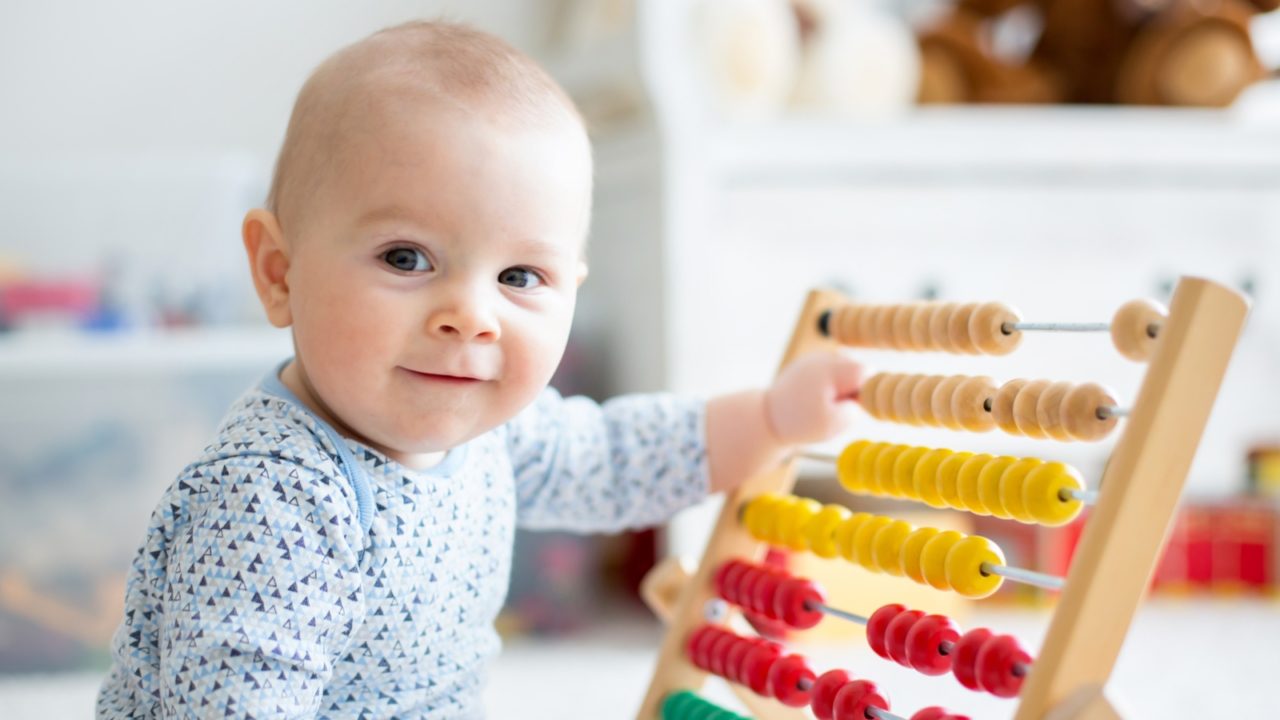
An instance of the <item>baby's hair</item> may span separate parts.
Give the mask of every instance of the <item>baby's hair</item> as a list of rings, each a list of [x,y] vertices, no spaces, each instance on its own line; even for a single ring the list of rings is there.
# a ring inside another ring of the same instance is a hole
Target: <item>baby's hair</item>
[[[525,126],[571,121],[582,127],[583,119],[565,91],[531,58],[497,37],[460,24],[438,21],[414,21],[384,29],[335,53],[314,71],[299,92],[275,167],[266,208],[279,216],[304,203],[339,162],[339,150],[345,134],[362,127],[357,121],[377,120],[377,112],[405,96],[425,97],[482,115],[487,121]]]

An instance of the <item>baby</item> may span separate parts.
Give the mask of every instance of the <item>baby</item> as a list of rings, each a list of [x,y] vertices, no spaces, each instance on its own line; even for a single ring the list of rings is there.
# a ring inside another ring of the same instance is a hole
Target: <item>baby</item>
[[[546,388],[566,344],[584,264],[592,179],[591,153],[583,122],[562,90],[529,59],[494,37],[447,23],[412,23],[378,33],[337,53],[316,70],[298,95],[266,207],[247,213],[242,235],[257,292],[272,325],[291,328],[296,354],[235,403],[205,453],[185,469],[159,502],[128,578],[125,618],[113,641],[114,663],[96,702],[99,717],[180,716],[478,718],[485,665],[499,649],[493,623],[506,595],[515,526],[596,532],[650,525],[779,461],[790,445],[827,439],[844,429],[861,376],[858,365],[837,355],[814,355],[790,366],[770,389],[699,400],[667,395],[625,396],[600,405]]]

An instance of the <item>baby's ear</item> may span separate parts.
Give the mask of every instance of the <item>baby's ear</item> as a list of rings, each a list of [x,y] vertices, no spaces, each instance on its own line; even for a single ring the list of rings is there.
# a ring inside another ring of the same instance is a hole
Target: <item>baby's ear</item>
[[[288,327],[292,322],[289,300],[289,289],[286,278],[290,262],[289,254],[279,222],[273,213],[264,209],[253,209],[246,214],[242,226],[242,237],[247,254],[255,288],[271,325],[280,328]]]

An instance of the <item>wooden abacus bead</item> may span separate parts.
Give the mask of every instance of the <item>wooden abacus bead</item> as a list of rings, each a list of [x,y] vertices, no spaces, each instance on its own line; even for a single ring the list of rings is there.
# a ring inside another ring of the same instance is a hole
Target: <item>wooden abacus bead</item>
[[[866,413],[875,419],[882,419],[881,410],[877,403],[879,385],[886,379],[888,373],[876,373],[867,378],[859,390],[858,401]]]
[[[957,452],[946,458],[939,464],[935,483],[936,491],[946,506],[956,509],[966,509],[960,498],[958,485],[959,471],[970,458],[974,457],[974,453],[966,451]]]
[[[741,663],[741,675],[745,680],[744,684],[757,694],[763,697],[768,697],[769,689],[769,674],[772,664],[781,654],[780,648],[771,642],[755,643],[755,647],[747,651]]]
[[[747,563],[739,560],[731,560],[722,564],[713,577],[713,586],[719,596],[728,602],[737,605],[742,605],[741,595],[739,594],[741,579],[751,566]]]
[[[891,349],[898,349],[894,344],[895,340],[894,333],[894,315],[896,307],[892,305],[878,307],[875,314],[876,347]]]
[[[911,331],[912,316],[915,309],[915,304],[902,304],[894,307],[892,324],[893,324],[892,336],[893,348],[910,351],[923,349],[915,344]]]
[[[959,508],[980,515],[989,515],[982,503],[978,491],[978,480],[980,474],[987,464],[995,459],[991,454],[981,453],[971,457],[960,467],[957,475],[956,484],[960,502]]]
[[[860,525],[854,538],[856,562],[861,566],[871,571],[876,572],[882,570],[877,562],[876,546],[875,537],[880,531],[894,522],[893,519],[883,516],[872,516]]]
[[[1036,411],[1040,395],[1052,384],[1046,380],[1033,380],[1026,383],[1019,391],[1014,399],[1013,406],[1014,421],[1020,433],[1028,437],[1037,438],[1044,438],[1048,435],[1039,424]]]
[[[1008,698],[1018,696],[1025,678],[1015,669],[1020,666],[1024,668],[1032,662],[1031,656],[1010,635],[999,635],[988,639],[982,644],[976,657],[976,674],[979,685],[988,692],[999,697]]]
[[[939,533],[927,542],[922,549],[920,559],[921,572],[927,584],[939,590],[951,590],[951,585],[948,579],[946,559],[952,549],[966,537],[958,531],[947,530]]]
[[[782,497],[773,493],[765,493],[749,501],[743,514],[742,523],[749,533],[757,540],[768,541],[772,534],[772,527],[777,517],[775,507],[782,502]]]
[[[958,348],[952,341],[949,333],[950,319],[952,315],[959,306],[955,303],[942,303],[936,307],[930,315],[929,332],[934,347],[947,352],[959,352]]]
[[[848,672],[840,669],[833,669],[819,676],[813,685],[811,704],[810,708],[817,720],[834,720],[834,703],[837,692],[852,679]]]
[[[810,521],[806,528],[806,534],[810,551],[819,557],[826,559],[833,559],[839,554],[835,538],[836,530],[852,515],[849,510],[839,505],[833,504],[823,505],[822,510]]]
[[[997,456],[983,467],[979,474],[977,486],[979,502],[982,506],[985,513],[1003,519],[1009,519],[1011,515],[1004,505],[1000,491],[1000,486],[1003,476],[1012,466],[1018,462],[1018,458],[1007,456]]]
[[[909,632],[916,622],[923,618],[925,613],[919,610],[911,609],[900,613],[886,626],[885,646],[891,660],[905,667],[910,667],[907,639]]]
[[[978,676],[977,656],[984,643],[992,636],[992,632],[984,628],[975,628],[965,633],[956,644],[952,651],[953,658],[952,665],[952,672],[962,686],[975,691],[982,691]]]
[[[777,543],[795,551],[802,551],[808,549],[807,539],[805,535],[805,528],[809,521],[821,511],[822,505],[816,501],[809,498],[795,498],[789,506],[785,507],[781,518],[777,524]]]
[[[905,452],[911,448],[907,445],[895,444],[884,449],[877,455],[874,470],[874,481],[868,482],[869,486],[873,484],[877,488],[879,494],[897,498],[898,489],[894,480],[893,469],[899,457]]]
[[[1117,310],[1111,322],[1111,335],[1114,346],[1126,358],[1136,361],[1148,361],[1152,355],[1158,338],[1159,331],[1167,318],[1168,310],[1161,305],[1148,299],[1138,299],[1126,303]]]
[[[831,337],[841,344],[855,346],[864,344],[859,332],[858,324],[862,306],[847,304],[834,309],[828,322],[828,329]]]
[[[802,656],[794,654],[775,659],[769,670],[768,675],[769,694],[783,704],[792,707],[805,707],[810,703],[811,691],[816,675]]]
[[[825,603],[825,597],[820,588],[810,580],[796,577],[789,577],[782,582],[774,598],[773,612],[776,617],[791,627],[802,629],[808,629],[817,625],[823,617],[823,613],[817,607]]]
[[[1004,329],[1006,323],[1012,324],[1021,321],[1021,316],[1017,311],[1005,304],[996,302],[982,303],[972,314],[969,321],[969,336],[980,352],[991,355],[1005,355],[1011,353],[1019,346],[1022,339],[1022,332],[1012,329],[1006,333]]]
[[[870,648],[878,655],[885,659],[891,659],[887,647],[887,630],[889,625],[897,616],[906,611],[906,607],[902,604],[892,603],[878,608],[868,619],[865,629],[866,639]]]
[[[880,414],[879,419],[891,421],[898,421],[893,400],[897,385],[907,377],[902,374],[891,373],[886,376],[876,388],[876,406]]]
[[[938,348],[930,331],[930,323],[933,313],[939,304],[930,302],[914,304],[909,322],[911,342],[914,347],[919,350],[933,350]]]
[[[940,425],[939,419],[934,415],[932,407],[932,397],[937,386],[946,377],[938,375],[930,375],[922,378],[913,385],[910,400],[913,415],[920,424],[935,427]]]
[[[917,464],[924,455],[929,452],[929,448],[912,446],[897,456],[892,469],[893,483],[897,492],[897,496],[913,500],[918,500],[919,496],[916,492],[914,480],[914,475]]]
[[[1064,525],[1077,517],[1083,508],[1083,502],[1066,494],[1073,490],[1083,490],[1083,483],[1074,470],[1061,462],[1051,462],[1042,465],[1032,470],[1027,476],[1022,488],[1021,499],[1027,515],[1035,522],[1051,527]]]
[[[892,413],[896,421],[915,425],[923,424],[915,412],[912,402],[914,388],[927,377],[923,375],[914,374],[906,376],[896,384],[892,401],[893,409]]]
[[[748,642],[736,643],[730,647],[726,657],[725,663],[728,679],[734,682],[742,685],[746,685],[743,665],[747,654],[755,645],[749,641]]]
[[[1073,388],[1064,397],[1061,406],[1061,415],[1064,428],[1071,438],[1082,441],[1093,441],[1106,437],[1114,428],[1118,419],[1113,415],[1099,417],[1099,408],[1105,406],[1116,406],[1116,401],[1110,392],[1102,386],[1095,383],[1084,383]]]
[[[752,612],[771,620],[779,620],[774,611],[774,602],[784,578],[782,574],[770,568],[762,566],[753,567],[754,574],[749,576],[743,593],[747,602],[746,607]]]
[[[943,675],[951,670],[952,656],[942,652],[943,645],[952,646],[959,640],[959,633],[953,622],[946,616],[934,614],[925,616],[913,624],[906,638],[908,665],[920,673],[932,676]]]
[[[959,352],[966,354],[978,354],[979,350],[970,334],[970,320],[978,307],[978,303],[965,303],[956,308],[948,318],[948,332],[952,345],[957,348]]]
[[[875,347],[879,345],[876,333],[877,325],[878,306],[872,305],[862,305],[858,314],[857,329],[858,336],[861,340],[861,345],[865,347]]]
[[[868,513],[862,512],[854,514],[838,527],[835,533],[835,542],[840,556],[851,563],[858,564],[857,554],[856,535],[862,524],[870,520],[873,516]]]
[[[706,653],[706,644],[713,638],[712,634],[713,628],[708,625],[703,625],[691,632],[685,644],[686,654],[692,664],[701,669],[706,670],[710,666]]]
[[[880,571],[893,576],[904,576],[901,557],[903,545],[914,528],[910,523],[900,520],[893,520],[877,532],[873,539],[873,551],[875,560],[875,564]]]
[[[916,582],[922,584],[926,583],[921,562],[924,546],[941,531],[936,528],[922,527],[914,530],[903,543],[901,554],[901,563],[904,575]]]
[[[835,720],[866,720],[871,717],[869,713],[870,708],[874,707],[887,712],[890,706],[873,682],[862,680],[855,680],[848,683],[838,691],[834,703],[834,714]]]
[[[1021,431],[1017,425],[1014,414],[1014,401],[1028,381],[1024,379],[1014,379],[1001,385],[993,399],[992,416],[997,427],[1009,434],[1020,435]]]
[[[955,375],[944,378],[936,385],[931,398],[931,406],[933,414],[941,426],[953,430],[961,430],[962,426],[954,415],[952,400],[959,385],[965,381],[966,376]]]
[[[1061,441],[1069,441],[1071,437],[1066,428],[1062,413],[1062,409],[1067,393],[1075,387],[1074,383],[1063,381],[1051,383],[1039,397],[1035,410],[1038,425],[1051,438]]]
[[[909,720],[971,720],[968,716],[953,714],[942,708],[937,706],[931,706],[922,709],[913,714]]]
[[[957,423],[962,429],[972,432],[988,432],[996,425],[991,413],[987,408],[988,403],[992,402],[998,388],[991,378],[983,376],[967,377],[956,386],[951,398],[951,413]]]
[[[915,496],[923,502],[933,508],[944,508],[948,506],[939,491],[937,485],[939,468],[942,462],[953,455],[953,451],[943,448],[938,448],[925,453],[917,462],[914,469],[913,479]]]
[[[1026,481],[1030,473],[1044,464],[1042,460],[1031,458],[1024,458],[1011,465],[1000,478],[1000,485],[999,489],[1002,506],[1009,517],[1020,522],[1027,523],[1035,521],[1034,515],[1029,511],[1025,501],[1026,493]]]
[[[893,444],[878,442],[863,450],[859,457],[858,464],[858,472],[861,483],[866,492],[878,495],[881,491],[876,472],[880,454],[893,447]]]
[[[860,493],[866,490],[865,484],[858,472],[858,460],[861,453],[873,444],[868,440],[859,440],[845,446],[838,455],[835,463],[838,482],[847,490],[854,493]]]
[[[998,589],[1003,582],[1003,578],[995,573],[988,574],[983,571],[983,564],[1003,566],[1005,562],[1004,556],[998,547],[987,538],[974,535],[965,538],[950,549],[945,560],[947,581],[953,590],[966,597],[975,598],[988,597]]]
[[[741,639],[731,633],[725,633],[717,636],[710,644],[707,655],[709,662],[709,671],[720,677],[726,677],[725,662],[730,648]]]

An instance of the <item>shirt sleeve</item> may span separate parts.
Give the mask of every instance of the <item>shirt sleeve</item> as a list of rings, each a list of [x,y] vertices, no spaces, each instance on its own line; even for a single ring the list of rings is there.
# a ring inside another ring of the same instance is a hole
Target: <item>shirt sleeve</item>
[[[709,480],[705,446],[705,402],[668,394],[625,395],[600,404],[584,397],[564,398],[552,388],[547,390],[528,408],[508,424],[507,442],[515,476],[519,525],[533,529],[558,529],[579,532],[609,532],[661,523],[680,510],[703,499],[708,494]]]
[[[346,651],[347,639],[364,614],[357,542],[362,542],[355,502],[343,480],[279,459],[254,457],[215,462],[198,470],[198,476],[219,478],[216,488],[205,486],[211,498],[193,504],[191,517],[173,536],[166,566],[167,582],[160,631],[160,691],[166,717],[315,717],[335,661]],[[192,487],[201,486],[199,478],[187,481]]]

